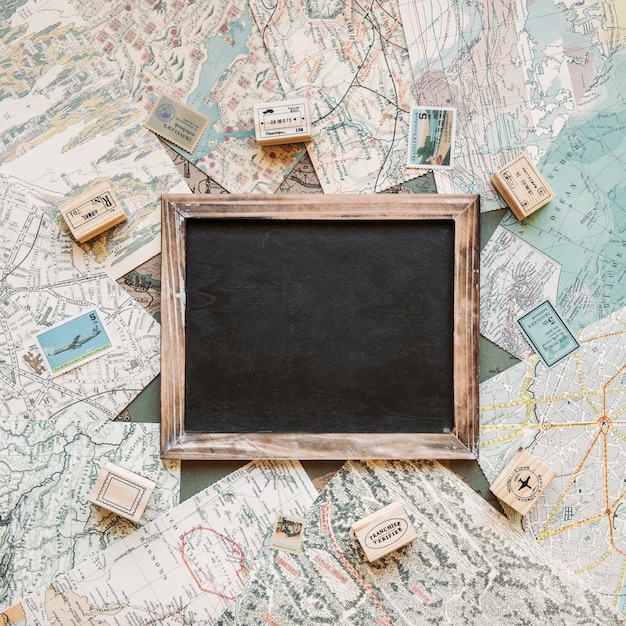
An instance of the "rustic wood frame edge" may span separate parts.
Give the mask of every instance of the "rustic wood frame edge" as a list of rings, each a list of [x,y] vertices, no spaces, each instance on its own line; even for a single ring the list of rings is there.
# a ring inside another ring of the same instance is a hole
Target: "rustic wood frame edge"
[[[161,352],[161,456],[165,459],[208,459],[212,460],[291,459],[311,460],[336,459],[472,459],[477,458],[479,413],[478,401],[479,289],[479,197],[475,195],[328,195],[217,195],[164,194],[162,200],[162,325]],[[186,433],[185,428],[185,230],[187,220],[212,217],[291,219],[416,219],[453,220],[455,224],[454,307],[454,386],[455,424],[453,432],[448,434],[410,433],[393,434],[349,433]]]

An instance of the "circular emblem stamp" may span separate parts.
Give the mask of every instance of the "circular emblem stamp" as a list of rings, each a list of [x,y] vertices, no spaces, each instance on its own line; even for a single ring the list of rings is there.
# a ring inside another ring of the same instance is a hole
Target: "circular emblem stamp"
[[[542,485],[542,481],[541,476],[527,466],[523,465],[514,469],[507,479],[507,489],[519,500],[525,502],[532,500],[540,490]]]
[[[170,103],[164,103],[159,105],[156,111],[156,115],[159,120],[163,122],[168,122],[172,120],[175,116],[175,109]]]

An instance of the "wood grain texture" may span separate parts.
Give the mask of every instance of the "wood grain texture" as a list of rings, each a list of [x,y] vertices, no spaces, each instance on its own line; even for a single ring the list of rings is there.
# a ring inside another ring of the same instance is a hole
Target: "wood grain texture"
[[[161,445],[163,458],[182,459],[231,459],[292,458],[305,460],[406,458],[473,459],[477,452],[478,422],[478,320],[479,255],[478,228],[479,209],[477,196],[397,195],[373,196],[296,196],[231,196],[178,194],[164,196],[162,204],[162,316]],[[199,260],[186,258],[186,230],[189,220],[223,219],[314,220],[332,221],[345,220],[451,220],[454,224],[454,327],[450,329],[454,344],[453,376],[454,394],[454,426],[451,433],[418,432],[399,433],[239,432],[190,432],[185,423],[185,358],[187,342],[204,340],[186,336],[186,273],[189,265]]]

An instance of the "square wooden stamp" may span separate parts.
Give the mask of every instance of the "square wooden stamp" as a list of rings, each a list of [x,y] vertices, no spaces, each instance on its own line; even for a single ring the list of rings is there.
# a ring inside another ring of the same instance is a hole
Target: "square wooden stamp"
[[[490,487],[490,491],[500,499],[522,515],[526,515],[556,475],[555,471],[536,457],[521,447],[510,460]]]
[[[528,154],[522,154],[521,156],[513,160],[500,170],[492,175],[491,181],[518,220],[522,220],[556,197],[544,178],[532,162]]]
[[[395,502],[361,519],[353,525],[352,530],[359,542],[368,560],[372,562],[406,545],[416,539],[417,535],[401,503]]]
[[[155,487],[156,483],[129,470],[111,463],[107,462],[103,467],[88,499],[93,504],[104,508],[134,522],[138,522],[142,515]]]
[[[121,204],[107,183],[101,183],[82,194],[60,205],[60,211],[74,238],[81,244],[110,228],[126,220],[127,216]]]

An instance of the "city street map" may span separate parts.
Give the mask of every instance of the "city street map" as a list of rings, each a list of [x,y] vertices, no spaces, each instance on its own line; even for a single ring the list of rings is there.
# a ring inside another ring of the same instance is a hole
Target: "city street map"
[[[0,368],[0,417],[51,419],[110,420],[115,418],[160,371],[160,326],[76,245],[63,227],[56,205],[42,197],[40,193],[12,178],[0,175]],[[113,350],[61,375],[53,376],[46,367],[42,351],[35,338],[36,333],[94,307],[100,311],[113,345]]]
[[[580,349],[550,369],[535,356],[480,384],[480,444],[479,463],[491,484],[507,462],[521,446],[556,471],[557,475],[523,521],[524,531],[538,542],[552,556],[565,562],[584,584],[593,589],[622,612],[626,611],[626,354],[626,307],[579,332]]]

